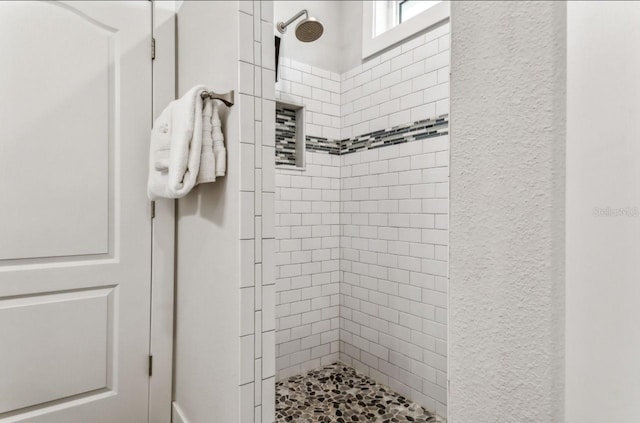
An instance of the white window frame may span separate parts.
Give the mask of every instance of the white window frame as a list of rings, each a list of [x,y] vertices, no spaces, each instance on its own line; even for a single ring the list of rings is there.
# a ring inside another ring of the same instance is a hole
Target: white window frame
[[[362,58],[365,59],[418,33],[443,21],[448,19],[450,15],[450,1],[443,1],[426,10],[412,18],[405,21],[375,37],[373,28],[374,18],[375,0],[363,1],[363,11]]]

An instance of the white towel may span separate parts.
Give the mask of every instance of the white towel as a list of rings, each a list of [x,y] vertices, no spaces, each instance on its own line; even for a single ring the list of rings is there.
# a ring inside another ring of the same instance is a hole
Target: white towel
[[[148,189],[148,195],[151,200],[159,198],[182,198],[195,186],[199,170],[202,147],[202,122],[203,100],[199,94],[207,88],[203,86],[195,86],[181,98],[170,103],[156,120],[151,133],[150,159]]]
[[[212,126],[213,150],[215,158],[215,176],[225,176],[226,170],[226,150],[224,144],[224,137],[221,128],[221,123],[219,115],[219,108],[217,103],[213,107]]]
[[[196,184],[215,182],[216,178],[216,164],[213,149],[212,126],[213,100],[208,98],[204,102],[204,108],[202,114],[203,123],[202,124],[202,147],[200,159],[199,171]]]

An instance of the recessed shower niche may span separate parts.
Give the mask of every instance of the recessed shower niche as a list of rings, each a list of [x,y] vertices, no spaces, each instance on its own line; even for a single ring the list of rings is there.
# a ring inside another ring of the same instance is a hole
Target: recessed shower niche
[[[306,136],[305,127],[305,107],[302,105],[298,105],[290,103],[276,102],[276,134],[275,143],[276,165],[304,169],[305,165],[305,140]]]

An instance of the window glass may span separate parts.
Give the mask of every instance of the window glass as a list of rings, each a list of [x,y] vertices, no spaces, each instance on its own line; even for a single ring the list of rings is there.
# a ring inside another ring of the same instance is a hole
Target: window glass
[[[403,0],[398,2],[399,3],[398,8],[399,10],[398,23],[401,23],[432,7],[440,1],[407,0]]]
[[[374,21],[373,25],[374,31],[373,36],[376,37],[397,25],[397,11],[398,1],[374,1]]]
[[[413,0],[379,0],[374,2],[374,8],[373,37],[376,37],[410,19],[441,2],[439,1]]]

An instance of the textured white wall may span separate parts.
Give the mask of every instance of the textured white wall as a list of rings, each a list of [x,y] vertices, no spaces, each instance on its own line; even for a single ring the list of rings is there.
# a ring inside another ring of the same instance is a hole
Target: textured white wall
[[[450,275],[449,419],[452,423],[563,422],[564,213],[566,4],[562,2],[452,2],[452,13]]]
[[[640,203],[640,52],[637,42],[640,38],[640,2],[570,2],[568,6],[567,181],[567,251],[566,402],[566,423],[602,421],[619,422],[640,422],[640,324],[640,217],[637,213]],[[629,210],[630,215],[596,216],[594,208]]]

